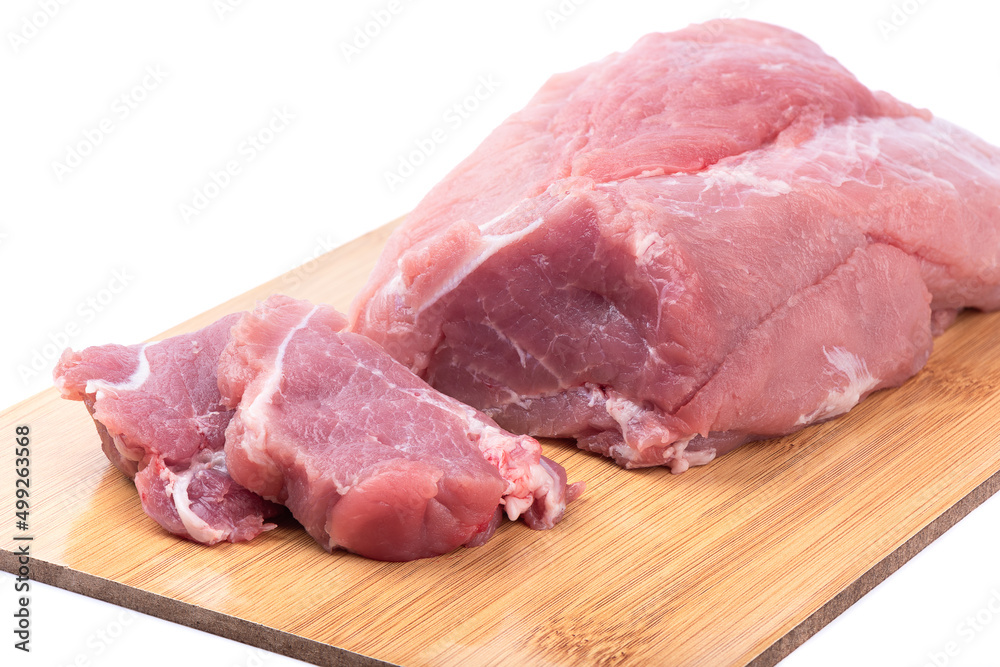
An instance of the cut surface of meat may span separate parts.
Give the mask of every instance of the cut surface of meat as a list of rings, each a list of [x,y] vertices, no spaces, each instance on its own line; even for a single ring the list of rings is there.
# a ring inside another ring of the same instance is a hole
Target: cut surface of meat
[[[264,521],[283,510],[234,482],[228,474],[223,451],[225,430],[233,411],[221,405],[216,375],[219,356],[228,339],[230,329],[240,317],[237,312],[197,332],[173,337],[160,342],[130,346],[108,345],[87,348],[80,352],[66,349],[54,370],[55,384],[64,398],[83,401],[94,418],[106,456],[126,475],[134,480],[144,511],[169,532],[204,544],[245,541],[275,526]]]
[[[393,233],[368,283],[350,307],[351,329],[370,337],[436,388],[482,410],[509,431],[569,438],[628,467],[667,465],[676,473],[706,462],[749,440],[782,435],[844,413],[873,391],[899,385],[925,365],[934,339],[963,308],[1000,308],[1000,150],[953,125],[864,86],[807,38],[776,26],[733,19],[711,33],[697,26],[674,33],[647,35],[630,50],[552,79],[431,192]]]
[[[530,437],[507,434],[485,416],[428,386],[367,338],[345,331],[347,319],[333,308],[274,295],[234,325],[231,339],[219,360],[219,386],[226,404],[237,410],[226,432],[226,457],[233,479],[264,497],[287,506],[302,525],[326,550],[341,548],[379,560],[409,560],[446,553],[459,546],[483,544],[499,524],[501,507],[510,519],[522,517],[534,528],[549,528],[561,518],[566,504],[582,489],[567,483],[563,469],[540,455],[540,445]]]

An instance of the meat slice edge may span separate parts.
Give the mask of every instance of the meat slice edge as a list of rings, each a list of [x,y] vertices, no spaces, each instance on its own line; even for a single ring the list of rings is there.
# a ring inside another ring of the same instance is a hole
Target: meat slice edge
[[[437,392],[400,365],[369,339],[345,331],[346,319],[332,308],[274,295],[240,320],[219,362],[219,386],[226,405],[237,409],[226,433],[226,456],[234,479],[268,499],[284,504],[326,550],[341,548],[380,560],[407,560],[441,554],[463,545],[482,544],[496,528],[500,506],[511,520],[522,516],[533,528],[548,528],[558,521],[581,487],[567,484],[564,470],[542,457],[536,440],[506,433],[481,413]]]
[[[106,456],[124,474],[134,480],[144,511],[167,531],[203,544],[246,541],[276,526],[265,520],[280,513],[282,509],[233,482],[226,469],[223,451],[224,433],[233,412],[221,405],[216,376],[218,358],[239,315],[234,313],[199,331],[158,342],[130,346],[114,345],[96,346],[77,352],[67,348],[54,370],[54,381],[63,398],[83,401],[94,420]]]

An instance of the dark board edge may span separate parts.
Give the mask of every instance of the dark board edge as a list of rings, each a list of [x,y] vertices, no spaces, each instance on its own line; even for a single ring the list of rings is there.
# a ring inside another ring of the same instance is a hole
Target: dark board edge
[[[749,662],[746,667],[773,667],[858,601],[930,544],[1000,490],[1000,470],[984,481],[960,500],[932,520],[919,531],[850,584],[838,594]]]
[[[31,580],[61,588],[68,591],[107,602],[132,610],[258,648],[323,667],[396,667],[394,664],[229,615],[156,594],[60,565],[31,558]],[[18,566],[15,553],[7,549],[0,549],[0,570],[16,575]]]

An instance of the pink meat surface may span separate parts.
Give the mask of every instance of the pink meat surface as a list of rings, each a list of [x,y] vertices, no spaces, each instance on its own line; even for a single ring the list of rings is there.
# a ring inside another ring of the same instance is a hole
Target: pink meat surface
[[[226,404],[237,409],[226,433],[226,457],[233,479],[269,499],[287,506],[312,536],[327,550],[341,548],[379,560],[408,560],[446,553],[461,545],[479,545],[487,540],[499,524],[501,507],[511,519],[522,517],[534,528],[549,528],[561,518],[566,505],[582,488],[567,484],[563,468],[541,456],[536,440],[506,433],[484,415],[434,390],[394,360],[369,339],[345,331],[347,319],[331,307],[274,295],[238,322],[219,362],[219,386]]]
[[[925,364],[935,336],[964,308],[997,309],[1000,297],[1000,150],[946,122],[866,87],[807,38],[779,27],[737,19],[710,33],[698,25],[672,34],[649,34],[626,52],[549,80],[525,109],[512,116],[425,198],[391,237],[368,283],[351,306],[351,325],[440,390],[478,408],[515,433],[576,438],[580,447],[612,457],[624,467],[667,465],[676,473],[706,462],[748,440],[781,435],[846,412],[873,391],[901,384]]]
[[[109,345],[87,348],[81,352],[66,349],[54,371],[55,384],[64,398],[84,401],[95,420],[106,456],[127,476],[134,479],[145,512],[171,533],[206,544],[249,540],[275,525],[264,522],[282,509],[235,483],[227,472],[223,450],[225,430],[234,411],[221,405],[216,375],[219,357],[240,314],[232,314],[195,333],[179,335],[156,343],[129,346]]]

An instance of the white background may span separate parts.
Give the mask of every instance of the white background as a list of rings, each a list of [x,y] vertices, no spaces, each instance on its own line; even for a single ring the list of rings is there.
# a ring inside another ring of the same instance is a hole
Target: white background
[[[5,0],[0,13],[0,310],[3,314],[0,406],[8,406],[48,387],[51,366],[62,347],[141,341],[406,212],[498,123],[522,106],[551,73],[568,70],[629,46],[643,34],[732,15],[780,23],[814,39],[870,87],[885,89],[1000,144],[1000,46],[996,37],[1000,4],[983,0],[865,1],[719,0],[712,2],[609,0],[476,2],[452,0],[400,0],[397,14],[355,53],[343,49],[390,0],[345,3],[188,0],[168,3]],[[791,656],[782,665],[998,665],[1000,657],[1000,606],[1000,502],[993,499]],[[32,589],[33,651],[28,660],[12,649],[13,579],[0,576],[0,662],[5,665],[176,664],[178,657],[198,655],[198,665],[284,665],[292,661],[177,626],[38,585]],[[390,188],[384,177],[439,127],[447,136],[398,187]],[[447,121],[448,110],[472,96],[484,76],[496,89],[472,101],[461,123]],[[185,217],[180,206],[202,204],[195,191],[211,196],[203,211]],[[240,171],[228,179],[217,175],[232,160]],[[265,132],[277,112],[292,120],[275,124]],[[966,618],[988,621],[972,631]],[[248,138],[268,143],[252,150]],[[212,173],[224,187],[212,188]]]

